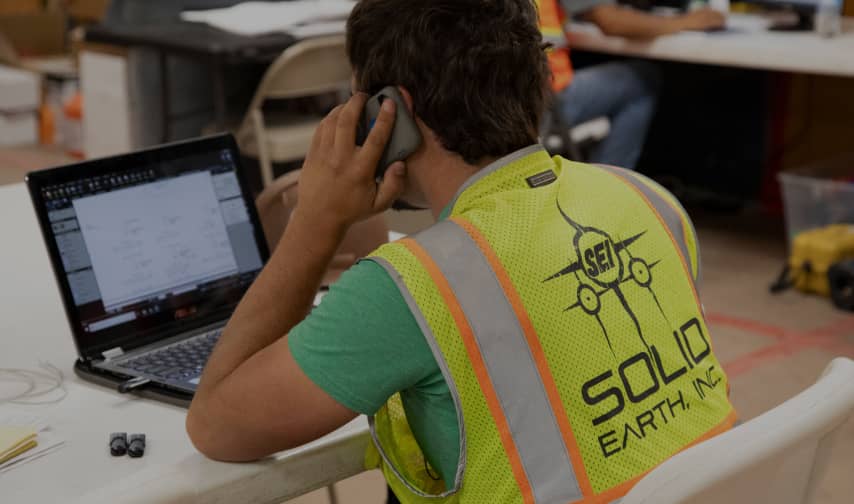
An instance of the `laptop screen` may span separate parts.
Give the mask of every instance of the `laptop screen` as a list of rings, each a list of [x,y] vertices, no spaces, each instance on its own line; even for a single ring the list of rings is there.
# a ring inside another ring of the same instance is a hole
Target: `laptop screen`
[[[127,338],[155,333],[162,335],[223,312],[230,312],[259,272],[266,258],[266,248],[260,243],[257,219],[240,181],[235,151],[227,147],[206,151],[187,151],[177,157],[162,156],[141,158],[141,163],[127,162],[114,164],[115,169],[86,174],[86,169],[79,169],[80,175],[70,180],[43,184],[38,190],[55,253],[61,266],[61,282],[66,288],[66,308],[72,311],[79,348],[108,346],[120,340],[129,346],[141,343]]]

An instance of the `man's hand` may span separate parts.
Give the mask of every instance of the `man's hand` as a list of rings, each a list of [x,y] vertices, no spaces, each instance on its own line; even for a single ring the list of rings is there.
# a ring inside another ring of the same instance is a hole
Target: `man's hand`
[[[375,179],[376,168],[392,132],[395,116],[395,101],[385,100],[378,117],[363,146],[359,147],[355,143],[357,125],[368,96],[363,93],[357,93],[345,104],[335,108],[322,122],[315,133],[300,176],[298,201],[294,216],[310,221],[321,230],[342,233],[352,224],[388,209],[403,191],[405,168],[402,162],[394,163],[385,173],[383,180],[379,184]]]
[[[718,11],[707,8],[696,10],[679,17],[682,30],[686,30],[703,31],[717,29],[725,27],[726,23],[726,17]]]

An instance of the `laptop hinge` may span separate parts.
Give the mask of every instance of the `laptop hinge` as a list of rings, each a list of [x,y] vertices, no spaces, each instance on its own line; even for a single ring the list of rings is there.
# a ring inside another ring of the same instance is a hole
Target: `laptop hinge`
[[[103,358],[107,361],[120,357],[125,354],[121,347],[114,347],[114,348],[107,350],[102,353]]]

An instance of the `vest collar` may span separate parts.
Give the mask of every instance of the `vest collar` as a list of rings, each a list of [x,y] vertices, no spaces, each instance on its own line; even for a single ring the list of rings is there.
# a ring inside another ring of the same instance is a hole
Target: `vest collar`
[[[521,175],[521,171],[528,172],[542,171],[548,168],[556,169],[555,163],[542,145],[537,143],[515,151],[491,163],[480,170],[464,182],[452,200],[445,208],[442,215],[454,213],[455,207],[464,194],[470,199],[493,192],[485,188],[477,188],[479,182],[493,175],[503,178],[508,178]]]

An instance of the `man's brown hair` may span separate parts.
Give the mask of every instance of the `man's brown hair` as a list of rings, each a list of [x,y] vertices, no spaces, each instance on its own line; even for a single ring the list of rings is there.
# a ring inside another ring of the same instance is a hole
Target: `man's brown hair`
[[[476,163],[484,158],[501,156],[537,141],[539,123],[549,83],[549,72],[537,20],[537,12],[532,0],[360,0],[354,9],[347,23],[347,49],[359,91],[374,94],[387,85],[399,85],[407,89],[412,97],[415,115],[437,134],[445,149],[460,154],[467,163]]]

